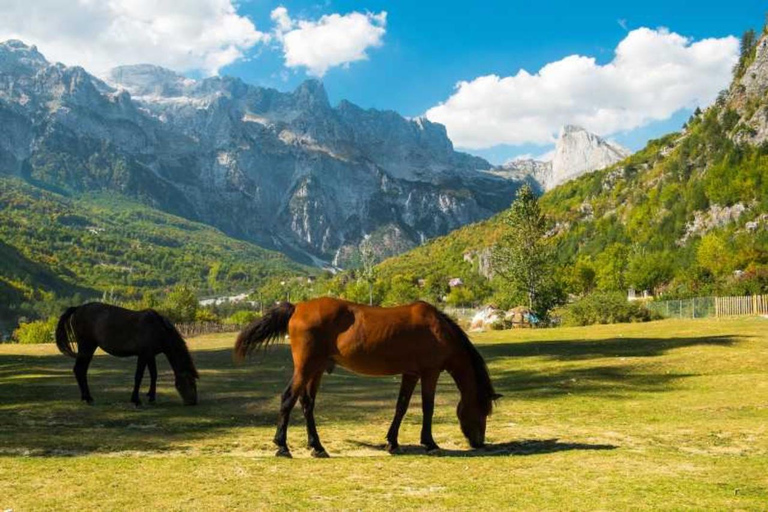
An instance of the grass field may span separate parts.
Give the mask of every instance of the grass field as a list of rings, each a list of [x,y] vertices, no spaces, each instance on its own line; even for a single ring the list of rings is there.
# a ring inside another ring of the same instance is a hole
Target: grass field
[[[488,424],[488,449],[469,452],[455,417],[456,391],[448,377],[442,377],[437,399],[435,438],[444,450],[428,456],[417,445],[421,416],[417,392],[400,434],[405,454],[393,456],[383,451],[383,439],[392,415],[399,384],[396,378],[362,378],[339,370],[324,379],[315,409],[321,437],[332,459],[312,460],[304,446],[306,435],[300,409],[294,411],[289,437],[295,459],[275,459],[272,438],[279,394],[292,371],[288,349],[280,345],[247,366],[233,366],[230,351],[235,335],[213,335],[189,341],[201,374],[199,407],[184,407],[175,392],[167,363],[162,360],[158,404],[135,409],[128,403],[135,361],[96,356],[90,374],[95,406],[81,405],[70,362],[51,346],[0,345],[0,510],[143,510],[293,509],[606,509],[732,509],[765,510],[768,506],[768,320],[756,318],[724,321],[673,321],[580,328],[482,333],[473,337],[488,363],[498,391],[504,394]]]

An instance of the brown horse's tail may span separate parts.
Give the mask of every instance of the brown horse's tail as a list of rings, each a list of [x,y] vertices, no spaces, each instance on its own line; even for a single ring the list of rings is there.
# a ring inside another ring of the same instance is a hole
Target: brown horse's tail
[[[77,357],[77,353],[74,348],[77,342],[72,324],[73,319],[72,316],[78,308],[76,307],[69,307],[61,316],[58,322],[55,333],[55,338],[56,344],[61,353],[74,358]]]
[[[234,350],[236,360],[242,360],[254,350],[261,346],[266,346],[270,343],[287,334],[289,321],[295,310],[295,306],[288,302],[283,302],[264,313],[263,317],[254,321],[241,331],[237,339]]]

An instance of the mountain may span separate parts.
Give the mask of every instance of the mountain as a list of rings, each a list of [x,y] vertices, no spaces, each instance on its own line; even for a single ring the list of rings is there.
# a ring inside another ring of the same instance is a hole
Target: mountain
[[[524,181],[533,187],[536,191],[540,193],[544,191],[546,183],[550,181],[552,174],[552,165],[551,161],[542,161],[529,158],[516,158],[492,169],[488,172],[511,180]]]
[[[196,81],[152,65],[117,67],[103,81],[80,68],[48,63],[35,48],[15,40],[0,44],[0,173],[16,176],[36,185],[71,194],[106,190],[172,214],[214,226],[229,235],[282,251],[303,262],[344,264],[344,256],[365,234],[376,237],[384,255],[406,248],[506,208],[520,184],[482,171],[492,167],[485,160],[454,151],[444,127],[421,118],[408,120],[392,111],[365,110],[345,101],[332,108],[321,82],[309,80],[290,93],[252,86],[236,78],[219,76]]]
[[[582,128],[571,125],[566,125],[561,130],[555,149],[552,165],[552,173],[544,188],[551,189],[558,185],[592,171],[602,169],[622,160],[630,155],[630,151],[614,143],[607,141],[596,135]]]
[[[541,161],[533,159],[516,159],[494,168],[489,172],[493,174],[515,180],[524,180],[535,184],[538,190],[549,190],[565,182],[576,178],[587,173],[605,168],[631,155],[631,151],[616,144],[606,140],[582,128],[571,125],[566,125],[561,129],[551,161]]]
[[[757,44],[745,47],[731,86],[706,111],[697,110],[681,131],[649,142],[644,149],[604,169],[588,173],[549,189],[540,199],[540,205],[549,222],[549,237],[556,246],[557,275],[568,293],[580,294],[595,288],[608,290],[645,289],[670,296],[768,293],[768,37],[764,33]],[[469,296],[479,301],[492,300],[503,304],[506,285],[494,275],[489,251],[509,227],[501,214],[484,221],[469,225],[404,254],[384,261],[379,268],[383,281],[398,275],[446,283],[448,278],[461,277],[465,283],[471,283]],[[562,134],[576,145],[594,148],[605,155],[619,155],[582,130],[565,128]],[[579,163],[590,152],[576,151],[568,143],[560,145],[562,163]],[[541,168],[521,162],[533,170],[532,174],[541,173]]]

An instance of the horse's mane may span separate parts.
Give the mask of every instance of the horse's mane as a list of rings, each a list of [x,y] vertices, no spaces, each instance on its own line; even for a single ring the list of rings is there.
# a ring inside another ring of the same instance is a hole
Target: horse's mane
[[[200,377],[197,371],[193,360],[184,339],[178,330],[170,320],[156,312],[152,311],[155,314],[160,317],[164,325],[171,335],[171,342],[166,345],[170,356],[169,361],[173,360],[179,367],[174,369],[183,372],[190,372],[196,379]]]
[[[457,341],[459,341],[469,357],[474,373],[478,397],[478,403],[485,408],[485,414],[489,416],[492,412],[494,399],[498,398],[492,384],[487,366],[483,358],[468,337],[464,331],[456,322],[443,312],[436,310],[437,313],[441,320],[447,325]]]

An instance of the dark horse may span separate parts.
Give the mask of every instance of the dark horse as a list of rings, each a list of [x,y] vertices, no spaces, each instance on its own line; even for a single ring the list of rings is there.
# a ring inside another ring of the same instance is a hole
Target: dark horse
[[[99,347],[109,354],[119,357],[139,356],[131,402],[140,406],[139,391],[144,371],[148,366],[151,380],[148,396],[150,402],[155,402],[157,373],[155,356],[161,353],[165,354],[175,374],[175,386],[186,405],[195,405],[197,401],[196,381],[198,374],[185,342],[178,331],[169,320],[153,310],[135,311],[100,303],[89,303],[81,306],[68,308],[60,318],[56,330],[56,343],[61,353],[76,358],[74,373],[80,389],[82,400],[91,405],[93,401],[87,382],[87,371],[95,351]]]
[[[474,449],[484,446],[487,416],[491,414],[494,400],[500,397],[494,391],[485,362],[461,328],[447,316],[431,305],[423,302],[392,308],[371,307],[331,298],[320,298],[297,304],[282,303],[248,326],[240,333],[235,346],[235,357],[242,359],[257,347],[289,334],[294,367],[293,375],[282,396],[277,430],[274,441],[278,448],[277,456],[290,456],[287,440],[287,429],[292,408],[300,400],[306,421],[309,446],[314,457],[328,457],[319,439],[313,413],[315,399],[323,372],[330,372],[336,363],[358,374],[378,376],[402,374],[402,382],[393,420],[386,437],[388,450],[393,453],[398,447],[398,432],[417,382],[421,380],[423,421],[420,443],[429,451],[439,449],[432,435],[432,419],[436,386],[441,372],[446,369],[454,380],[461,394],[457,412],[462,432]]]

